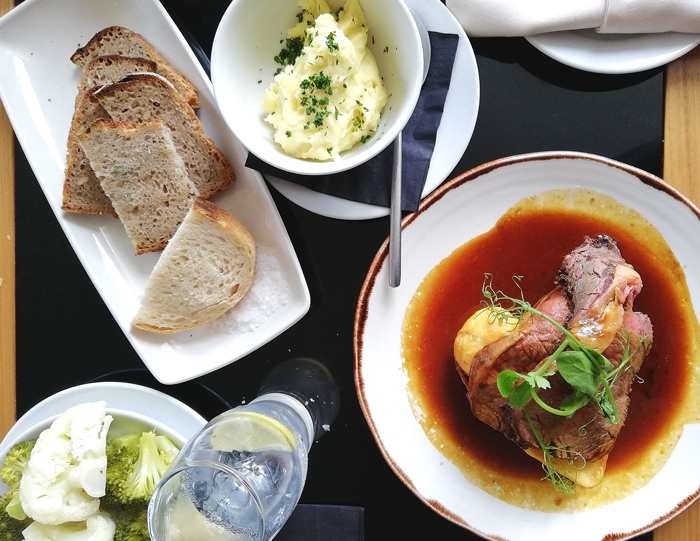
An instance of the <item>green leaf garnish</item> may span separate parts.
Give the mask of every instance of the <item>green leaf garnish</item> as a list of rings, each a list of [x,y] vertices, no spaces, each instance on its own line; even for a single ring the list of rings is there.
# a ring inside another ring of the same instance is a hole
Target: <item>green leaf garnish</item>
[[[627,368],[636,351],[630,351],[630,340],[629,331],[620,331],[618,338],[624,346],[621,360],[617,367],[599,351],[586,346],[567,329],[549,316],[533,307],[522,298],[521,277],[516,275],[513,280],[521,293],[521,298],[512,297],[492,287],[492,275],[486,273],[482,293],[491,312],[489,316],[495,320],[515,326],[529,315],[540,317],[552,324],[563,333],[564,339],[561,345],[533,371],[523,374],[509,369],[501,371],[497,378],[497,387],[502,396],[509,399],[510,408],[523,409],[531,430],[544,454],[543,466],[546,472],[545,478],[559,490],[570,494],[575,484],[554,468],[553,448],[543,442],[531,419],[526,406],[532,401],[550,414],[571,417],[575,412],[591,403],[596,407],[596,411],[611,424],[620,423],[620,415],[612,391],[612,385]],[[572,392],[555,407],[544,402],[537,391],[550,388],[549,378],[558,372],[572,388]]]

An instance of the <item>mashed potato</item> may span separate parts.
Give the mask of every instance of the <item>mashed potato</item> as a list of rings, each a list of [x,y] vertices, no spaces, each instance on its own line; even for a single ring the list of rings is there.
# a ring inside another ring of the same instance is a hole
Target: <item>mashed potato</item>
[[[302,11],[299,23],[288,32],[288,39],[299,38],[303,39],[303,49],[292,65],[287,65],[275,77],[263,100],[263,108],[267,114],[266,119],[275,129],[274,139],[287,154],[300,158],[324,161],[339,159],[340,153],[368,139],[376,130],[388,96],[380,75],[375,58],[366,46],[368,35],[368,24],[358,0],[349,0],[335,18],[325,0],[301,0],[299,4]]]
[[[454,356],[457,363],[465,374],[469,375],[472,362],[476,355],[486,346],[512,333],[516,328],[514,324],[515,318],[510,322],[506,319],[498,319],[491,313],[492,308],[488,307],[479,310],[469,317],[457,334],[454,344]],[[505,316],[510,316],[510,312],[505,312]]]

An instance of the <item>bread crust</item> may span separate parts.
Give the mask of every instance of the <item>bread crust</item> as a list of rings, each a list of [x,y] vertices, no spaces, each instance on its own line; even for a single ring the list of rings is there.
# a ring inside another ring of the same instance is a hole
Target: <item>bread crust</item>
[[[66,165],[62,196],[62,209],[71,212],[87,214],[107,214],[118,217],[111,202],[102,189],[78,141],[78,137],[95,121],[110,117],[94,96],[95,87],[113,83],[137,72],[150,72],[156,69],[155,61],[141,58],[110,55],[93,59],[85,68],[78,87],[72,120],[67,141]]]
[[[158,75],[143,73],[137,73],[115,83],[98,89],[95,93],[98,100],[113,120],[121,122],[138,122],[158,118],[162,119],[172,132],[175,145],[185,161],[190,179],[196,186],[201,197],[208,198],[232,184],[234,180],[233,168],[211,138],[206,135],[199,119],[192,109],[187,105],[172,85]]]
[[[139,310],[132,322],[133,327],[159,334],[170,334],[198,327],[224,315],[242,300],[251,288],[255,276],[256,250],[254,237],[241,220],[210,201],[195,197],[187,217],[161,256],[149,278]]]
[[[111,55],[142,57],[155,61],[157,65],[157,72],[171,81],[193,109],[198,109],[200,105],[196,87],[179,71],[174,68],[164,56],[141,35],[124,27],[115,25],[103,29],[98,32],[83,46],[77,49],[70,58],[73,63],[84,69],[90,61],[100,56]]]
[[[237,217],[210,201],[199,197],[195,197],[192,206],[192,211],[202,215],[222,229],[228,231],[229,234],[239,242],[245,244],[248,251],[255,253],[255,241],[253,236],[243,222]]]
[[[137,254],[163,250],[187,215],[198,192],[188,177],[185,166],[173,143],[170,131],[160,119],[135,124],[103,119],[95,122],[78,136],[78,141],[93,168],[103,190],[111,200],[120,220],[133,244]]]

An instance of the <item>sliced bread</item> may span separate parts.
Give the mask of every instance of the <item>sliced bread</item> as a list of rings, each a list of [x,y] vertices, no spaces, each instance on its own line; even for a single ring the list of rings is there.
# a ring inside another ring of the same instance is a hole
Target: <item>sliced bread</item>
[[[70,212],[90,214],[108,214],[117,216],[110,200],[102,189],[99,182],[92,169],[88,160],[79,144],[77,135],[85,131],[93,122],[110,117],[90,91],[79,94],[76,100],[76,107],[69,131],[67,146],[66,164],[62,195],[62,209]]]
[[[77,49],[70,58],[72,62],[83,69],[95,58],[110,55],[146,58],[155,61],[157,65],[157,72],[173,83],[186,101],[195,109],[199,108],[200,104],[195,86],[181,73],[172,66],[164,56],[141,35],[121,26],[110,26],[96,33],[84,46]]]
[[[78,87],[79,93],[89,91],[94,92],[95,88],[114,83],[132,74],[139,73],[157,73],[157,65],[155,61],[141,57],[132,57],[113,55],[106,55],[94,58],[83,68],[81,80]]]
[[[151,74],[136,74],[116,83],[99,89],[95,94],[98,100],[112,119],[118,122],[137,123],[157,118],[162,120],[171,129],[174,143],[187,168],[190,180],[195,184],[201,197],[208,198],[231,184],[234,179],[233,170],[229,162],[210,137],[205,134],[200,120],[170,83],[159,76]]]
[[[189,179],[182,159],[178,154],[173,143],[171,133],[162,121],[156,119],[149,122],[133,124],[108,120],[98,120],[78,136],[78,141],[99,181],[104,192],[110,199],[115,210],[135,248],[137,254],[161,250],[166,246],[187,214],[197,193],[196,189]]]
[[[154,61],[142,58],[110,56],[94,58],[85,68],[79,84],[72,121],[68,137],[62,208],[67,211],[80,213],[116,215],[110,200],[104,193],[77,140],[77,135],[98,119],[109,118],[108,114],[93,96],[94,88],[117,82],[130,74],[141,72],[153,72],[157,66]]]
[[[255,271],[256,251],[254,238],[242,221],[210,201],[196,198],[185,219],[157,262],[148,280],[139,310],[132,322],[135,327],[158,333],[173,333],[200,326],[221,316],[237,304],[248,292],[253,282]]]

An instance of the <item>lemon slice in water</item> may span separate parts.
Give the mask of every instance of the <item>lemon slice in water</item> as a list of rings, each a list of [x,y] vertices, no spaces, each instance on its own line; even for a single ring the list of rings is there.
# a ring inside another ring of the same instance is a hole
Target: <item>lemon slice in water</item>
[[[276,420],[255,412],[240,412],[218,424],[212,434],[211,445],[215,450],[228,452],[236,450],[249,452],[267,450],[292,451],[295,441],[293,433],[284,425]]]

